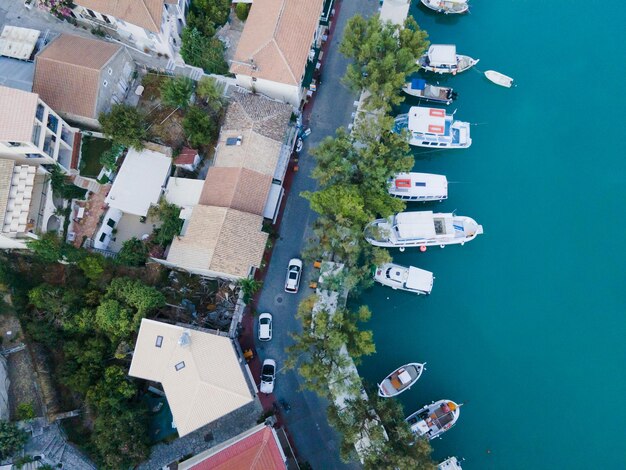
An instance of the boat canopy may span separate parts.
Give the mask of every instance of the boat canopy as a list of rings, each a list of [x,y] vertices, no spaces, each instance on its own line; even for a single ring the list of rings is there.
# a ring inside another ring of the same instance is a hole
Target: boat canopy
[[[434,216],[432,211],[422,211],[418,212],[403,212],[396,215],[395,220],[397,232],[400,239],[411,239],[434,238],[436,234],[434,222]]]
[[[406,282],[406,287],[412,289],[430,293],[432,289],[433,279],[433,273],[425,270],[410,266],[408,276]]]
[[[453,66],[457,64],[456,49],[456,45],[431,45],[428,51],[428,57],[430,64],[428,64],[435,67],[442,66]]]
[[[410,173],[398,173],[392,181],[391,189],[395,192],[408,193],[420,196],[434,196],[447,195],[447,180],[446,176],[442,175],[423,173],[412,172]]]
[[[445,110],[436,108],[419,107],[415,106],[410,108],[408,115],[409,115],[408,129],[412,132],[436,134],[437,135],[444,135],[446,127],[446,115]]]
[[[412,79],[411,80],[411,89],[416,90],[424,90],[426,86],[426,82],[424,79],[418,78],[414,78]]]

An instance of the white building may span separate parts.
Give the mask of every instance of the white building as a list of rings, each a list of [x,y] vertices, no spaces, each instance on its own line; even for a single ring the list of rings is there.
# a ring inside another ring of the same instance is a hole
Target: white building
[[[107,250],[117,230],[117,225],[125,214],[137,218],[146,217],[151,206],[158,203],[166,185],[170,173],[171,163],[171,158],[163,153],[146,149],[140,151],[130,148],[105,200],[109,207],[104,216],[103,221],[93,240],[92,246],[97,249]]]
[[[61,223],[55,214],[55,209],[52,201],[49,175],[40,167],[29,165],[21,165],[10,159],[0,159],[0,249],[26,249],[28,239],[37,239],[37,234],[50,230],[59,230]]]
[[[78,151],[73,148],[77,130],[70,126],[44,102],[40,99],[38,94],[11,88],[0,86],[0,157],[13,159],[21,163],[51,165],[58,164],[67,172],[71,168],[73,152]]]
[[[130,376],[161,383],[171,410],[178,433],[181,437],[222,417],[254,400],[250,385],[244,373],[245,364],[238,355],[232,341],[229,337],[146,319],[142,319],[129,372]]]
[[[320,47],[323,28],[320,24],[325,0],[254,0],[233,60],[229,70],[236,75],[237,84],[249,90],[254,91],[290,104],[298,108],[306,95],[306,86],[303,82],[308,67],[316,67],[316,48]]]
[[[73,16],[80,22],[86,22],[97,28],[101,28],[105,33],[135,48],[147,53],[163,55],[173,59],[177,58],[181,43],[182,30],[185,25],[185,18],[190,0],[74,0],[76,6],[73,10]]]

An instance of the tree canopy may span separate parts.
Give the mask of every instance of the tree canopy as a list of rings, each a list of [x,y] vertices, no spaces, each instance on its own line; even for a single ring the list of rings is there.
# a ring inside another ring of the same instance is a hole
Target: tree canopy
[[[173,107],[177,107],[183,109],[187,108],[193,92],[194,86],[194,81],[187,77],[181,76],[177,76],[163,81],[160,88],[161,94],[161,98],[164,104]]]
[[[117,144],[138,149],[143,148],[143,142],[146,138],[147,133],[143,116],[137,108],[123,104],[114,104],[109,113],[101,113],[99,119],[103,133]]]
[[[27,439],[27,435],[25,431],[21,430],[15,425],[7,421],[0,421],[0,460],[4,460],[12,456],[22,449]]]
[[[366,19],[358,14],[349,20],[340,47],[341,53],[354,60],[348,67],[344,80],[355,91],[367,90],[372,94],[367,105],[372,109],[382,109],[386,111],[403,101],[401,90],[408,76],[418,70],[417,59],[428,49],[427,33],[420,29],[413,17],[409,16],[403,26],[381,21],[378,14]]]
[[[173,204],[166,201],[165,198],[161,198],[158,205],[153,205],[149,210],[149,215],[152,217],[156,217],[161,221],[161,225],[155,231],[154,241],[165,247],[170,244],[175,237],[180,234],[183,225],[183,221],[180,217],[181,208]]]
[[[211,118],[203,109],[197,106],[191,106],[188,110],[183,120],[182,125],[190,145],[195,148],[208,145],[217,138],[218,129],[216,120]]]
[[[212,73],[222,75],[228,73],[228,65],[224,58],[224,45],[219,39],[205,35],[195,27],[185,27],[182,34],[182,44],[180,52],[186,63],[201,68],[207,73]]]
[[[149,252],[147,244],[135,237],[133,237],[123,243],[122,247],[116,258],[116,262],[123,265],[137,267],[145,265]]]
[[[209,109],[219,115],[224,105],[224,85],[220,83],[212,77],[203,76],[198,83],[196,91],[198,97],[202,99]]]

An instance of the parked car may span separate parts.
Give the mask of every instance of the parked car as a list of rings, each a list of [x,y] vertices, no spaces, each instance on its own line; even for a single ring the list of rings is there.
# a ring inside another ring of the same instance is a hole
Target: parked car
[[[265,359],[262,366],[261,377],[260,390],[262,393],[269,394],[273,392],[274,388],[276,368],[276,362],[272,359]]]
[[[261,341],[268,341],[272,339],[272,325],[273,321],[271,313],[263,313],[259,315],[258,326],[258,339]]]
[[[285,291],[291,293],[297,293],[300,281],[302,269],[303,264],[301,260],[297,258],[292,258],[289,262],[287,275],[285,285]]]

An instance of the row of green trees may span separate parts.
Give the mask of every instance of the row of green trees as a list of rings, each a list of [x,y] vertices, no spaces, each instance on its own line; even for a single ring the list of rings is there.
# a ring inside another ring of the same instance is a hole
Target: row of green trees
[[[0,263],[0,283],[9,286],[24,331],[28,338],[45,346],[53,365],[54,379],[72,397],[64,400],[79,400],[90,419],[85,422],[85,428],[79,431],[82,436],[82,444],[102,468],[128,468],[145,460],[149,454],[148,411],[134,380],[127,376],[134,337],[142,318],[154,313],[165,305],[165,297],[155,288],[135,276],[143,275],[143,270],[130,270],[98,255],[73,248],[52,235],[47,235],[30,243],[33,252],[4,255]]]
[[[349,21],[340,47],[342,52],[353,60],[343,81],[355,91],[369,91],[366,107],[370,113],[358,117],[352,133],[340,127],[334,137],[328,137],[312,152],[317,161],[311,176],[318,181],[318,190],[302,193],[318,216],[314,224],[314,239],[310,240],[305,255],[309,259],[324,259],[330,254],[344,265],[344,269],[329,282],[325,278],[325,286],[338,292],[349,291],[353,295],[372,284],[371,267],[390,260],[389,252],[366,243],[363,234],[364,226],[375,218],[388,216],[404,209],[404,202],[388,195],[388,180],[396,173],[410,171],[413,165],[406,136],[392,133],[393,119],[387,113],[402,100],[400,92],[407,76],[417,70],[416,60],[427,47],[426,33],[421,31],[413,19],[409,18],[403,27],[381,22],[377,15],[367,19],[357,15]],[[330,400],[329,420],[342,435],[341,456],[346,460],[355,458],[355,445],[365,437],[370,445],[361,448],[359,455],[367,469],[434,469],[428,441],[415,439],[404,419],[402,408],[395,400],[378,398],[375,391],[365,392],[360,378],[351,364],[358,364],[362,357],[376,352],[372,332],[360,328],[372,315],[364,305],[354,311],[344,308],[332,312],[314,307],[316,300],[315,296],[302,301],[297,314],[303,325],[303,332],[293,335],[294,344],[289,347],[288,367],[297,368],[304,381],[304,387]],[[335,396],[349,396],[340,408],[332,401]]]

